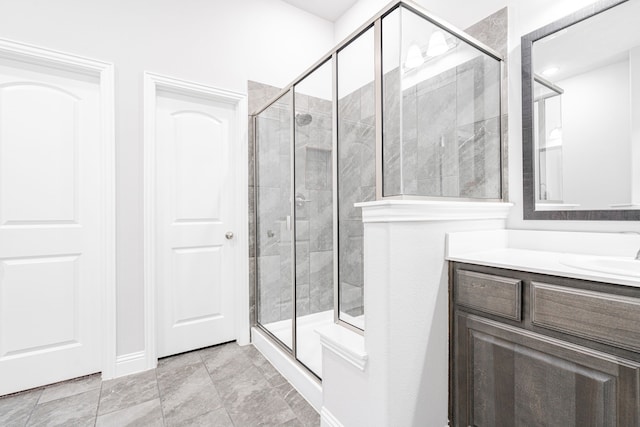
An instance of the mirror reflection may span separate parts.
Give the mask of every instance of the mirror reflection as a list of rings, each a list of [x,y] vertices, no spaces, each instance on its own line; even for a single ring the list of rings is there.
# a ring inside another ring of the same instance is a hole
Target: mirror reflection
[[[536,210],[593,210],[640,209],[640,33],[637,29],[637,18],[640,14],[640,1],[628,1],[585,20],[535,41],[532,48],[532,58],[534,85],[533,91],[535,192]]]

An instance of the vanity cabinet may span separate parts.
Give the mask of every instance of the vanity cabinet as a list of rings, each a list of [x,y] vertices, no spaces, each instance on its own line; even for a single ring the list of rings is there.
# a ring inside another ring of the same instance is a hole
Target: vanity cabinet
[[[451,313],[450,414],[452,425],[485,427],[502,426],[640,426],[640,288],[630,287],[459,263],[451,263]]]

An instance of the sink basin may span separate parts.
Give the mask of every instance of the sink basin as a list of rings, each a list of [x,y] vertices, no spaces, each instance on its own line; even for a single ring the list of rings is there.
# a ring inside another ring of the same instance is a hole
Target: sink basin
[[[635,277],[640,277],[640,261],[633,258],[617,257],[604,257],[586,256],[582,257],[574,256],[561,259],[561,263],[570,267],[610,274]]]

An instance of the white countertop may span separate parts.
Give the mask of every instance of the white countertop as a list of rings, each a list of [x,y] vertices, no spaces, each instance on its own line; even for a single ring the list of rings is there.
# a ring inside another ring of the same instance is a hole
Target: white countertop
[[[480,265],[602,282],[636,287],[640,287],[640,276],[620,275],[574,267],[569,265],[595,257],[601,258],[632,259],[640,246],[640,236],[615,233],[582,233],[515,230],[496,230],[492,231],[448,233],[446,260]]]

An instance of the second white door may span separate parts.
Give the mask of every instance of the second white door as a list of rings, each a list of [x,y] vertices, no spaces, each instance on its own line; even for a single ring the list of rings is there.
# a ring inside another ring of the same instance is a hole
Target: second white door
[[[235,336],[234,264],[237,251],[233,233],[234,180],[233,147],[238,127],[234,105],[213,100],[159,91],[156,100],[156,278],[158,297],[158,323],[157,356],[162,357],[233,340]]]

